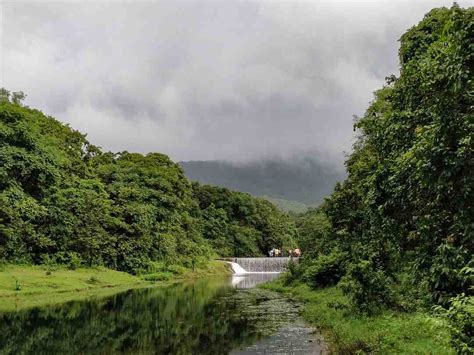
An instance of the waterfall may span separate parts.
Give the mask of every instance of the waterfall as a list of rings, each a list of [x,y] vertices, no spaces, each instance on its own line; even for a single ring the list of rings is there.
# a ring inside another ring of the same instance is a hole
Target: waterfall
[[[268,258],[270,257],[258,257],[254,258],[237,258],[227,259],[232,266],[235,275],[241,275],[249,273],[279,273],[285,271],[291,259],[292,260],[298,263],[298,258],[282,257]]]
[[[247,273],[248,272],[244,269],[238,264],[234,262],[229,262],[227,263],[231,264],[232,269],[235,275],[243,275]]]

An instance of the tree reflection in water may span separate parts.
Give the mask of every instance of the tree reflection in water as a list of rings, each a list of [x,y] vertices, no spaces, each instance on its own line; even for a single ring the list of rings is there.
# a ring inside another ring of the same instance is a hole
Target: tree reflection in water
[[[224,354],[238,347],[251,344],[273,333],[283,325],[296,316],[296,312],[290,303],[273,292],[251,287],[258,281],[267,281],[263,276],[248,276],[233,286],[229,279],[201,280],[162,287],[132,290],[106,298],[77,302],[10,313],[0,314],[0,353],[120,353],[199,354]]]

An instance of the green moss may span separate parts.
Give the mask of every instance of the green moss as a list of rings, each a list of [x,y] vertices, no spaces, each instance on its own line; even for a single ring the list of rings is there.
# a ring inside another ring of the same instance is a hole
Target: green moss
[[[369,353],[398,354],[402,353],[417,354],[455,354],[450,344],[449,331],[446,322],[440,318],[435,317],[427,313],[400,313],[392,311],[387,311],[375,316],[366,316],[356,313],[348,306],[349,302],[339,289],[333,287],[324,289],[314,290],[305,285],[298,284],[290,287],[283,285],[282,281],[278,280],[262,286],[288,295],[297,299],[303,303],[302,316],[313,325],[323,331],[333,351],[337,353]]]

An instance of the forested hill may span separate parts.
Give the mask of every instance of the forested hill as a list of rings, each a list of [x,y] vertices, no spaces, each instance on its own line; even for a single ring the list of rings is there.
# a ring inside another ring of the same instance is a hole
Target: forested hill
[[[22,106],[24,95],[20,92],[12,93],[0,88],[0,262],[47,264],[67,264],[73,267],[84,265],[100,265],[131,272],[152,272],[162,264],[192,266],[216,256],[262,256],[272,247],[287,248],[294,247],[295,228],[290,219],[269,202],[241,192],[234,192],[224,188],[204,186],[188,181],[180,167],[165,155],[158,153],[143,154],[124,152],[105,152],[88,142],[85,135],[35,109]]]
[[[319,204],[323,198],[331,193],[336,183],[344,179],[344,172],[337,170],[312,158],[301,158],[294,161],[288,161],[280,159],[269,159],[252,162],[235,164],[227,161],[195,161],[179,162],[188,178],[201,183],[221,186],[240,191],[247,192],[255,196],[267,196],[271,198],[295,201],[309,205]]]

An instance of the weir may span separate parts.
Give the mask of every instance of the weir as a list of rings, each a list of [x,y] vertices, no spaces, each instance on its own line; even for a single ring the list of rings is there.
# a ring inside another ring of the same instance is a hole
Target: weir
[[[284,272],[288,266],[291,259],[295,262],[298,262],[298,258],[284,257],[238,257],[236,258],[226,258],[222,260],[230,262],[233,270],[235,274],[256,273],[277,273]]]

